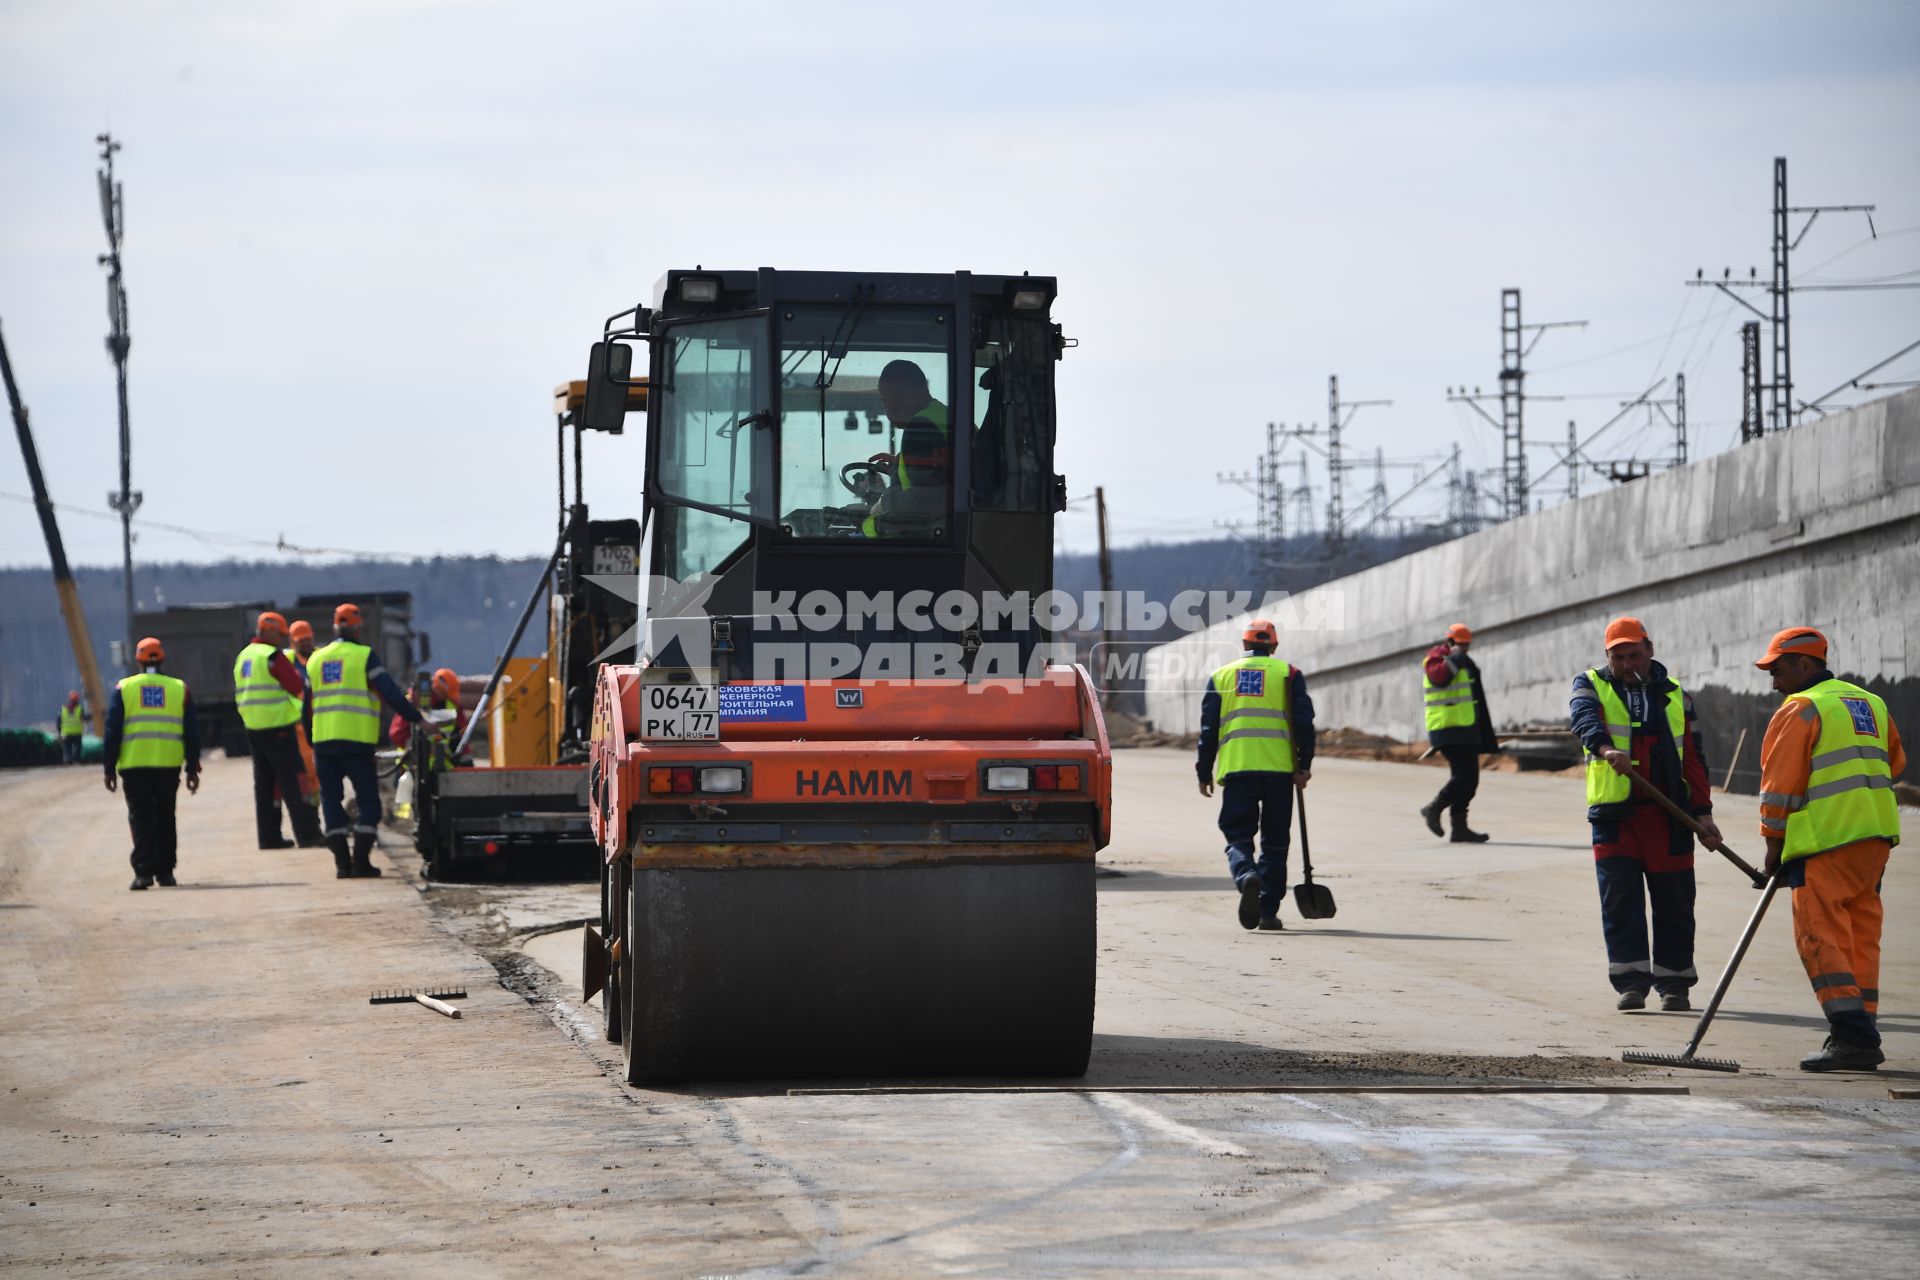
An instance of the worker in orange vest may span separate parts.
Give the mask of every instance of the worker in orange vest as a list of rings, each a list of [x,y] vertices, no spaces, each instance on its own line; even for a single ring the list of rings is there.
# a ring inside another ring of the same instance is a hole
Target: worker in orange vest
[[[1805,1071],[1874,1070],[1885,1060],[1877,1024],[1883,907],[1879,887],[1899,833],[1898,807],[1891,787],[1907,763],[1899,734],[1881,697],[1838,677],[1829,669],[1827,637],[1809,626],[1777,632],[1757,665],[1771,674],[1773,688],[1786,696],[1769,723],[1761,750],[1761,833],[1766,843],[1766,870],[1792,889],[1793,932],[1798,952],[1831,1029],[1822,1049],[1801,1060]]]

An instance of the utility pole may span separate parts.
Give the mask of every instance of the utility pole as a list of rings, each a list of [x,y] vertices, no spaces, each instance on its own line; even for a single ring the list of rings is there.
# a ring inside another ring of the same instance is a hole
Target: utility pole
[[[1688,459],[1688,435],[1686,409],[1686,393],[1685,374],[1677,372],[1672,423],[1675,434],[1675,450],[1672,467],[1686,466]]]
[[[1364,400],[1347,402],[1344,407],[1340,398],[1338,376],[1332,374],[1329,378],[1329,410],[1327,424],[1327,447],[1329,482],[1326,540],[1330,561],[1336,561],[1345,549],[1344,473],[1351,465],[1342,457],[1342,431],[1360,408],[1392,405],[1392,400]]]
[[[108,494],[108,504],[121,515],[123,542],[123,573],[125,662],[129,670],[135,670],[135,601],[131,547],[131,520],[144,495],[131,490],[130,437],[126,365],[130,342],[127,299],[123,284],[121,252],[124,226],[121,186],[114,177],[114,155],[122,146],[108,132],[97,136],[104,166],[97,174],[102,212],[110,250],[97,261],[107,268],[110,332],[105,343],[116,368],[120,484],[117,494]]]
[[[1111,709],[1112,695],[1107,685],[1106,672],[1112,667],[1111,633],[1111,618],[1113,595],[1112,567],[1109,550],[1107,514],[1103,487],[1097,486],[1095,494],[1097,515],[1098,567],[1102,595],[1101,620],[1101,661],[1095,664],[1096,683],[1103,709]]]
[[[1580,467],[1578,457],[1578,444],[1576,422],[1570,419],[1567,425],[1567,452],[1566,457],[1569,475],[1567,488],[1569,500],[1577,500],[1580,496]]]
[[[1293,500],[1295,504],[1295,523],[1300,536],[1310,537],[1313,531],[1314,505],[1307,460],[1304,455],[1297,459],[1298,479],[1293,491]]]
[[[1456,394],[1450,387],[1448,400],[1466,403],[1502,433],[1502,518],[1511,519],[1528,513],[1530,484],[1524,425],[1524,406],[1528,398],[1546,400],[1564,397],[1526,395],[1524,362],[1547,329],[1586,326],[1585,320],[1522,324],[1521,289],[1502,288],[1502,361],[1499,377],[1500,418],[1495,419],[1479,404],[1482,397],[1477,386],[1471,396],[1463,388]]]
[[[1759,321],[1747,321],[1741,327],[1742,359],[1742,393],[1741,440],[1743,444],[1759,438],[1764,434],[1763,401],[1759,349]]]
[[[1821,212],[1862,212],[1866,217],[1871,237],[1878,239],[1872,218],[1875,205],[1792,206],[1788,202],[1788,172],[1786,156],[1774,158],[1772,229],[1772,271],[1770,281],[1762,287],[1753,268],[1747,281],[1732,280],[1730,267],[1724,270],[1721,280],[1709,280],[1699,268],[1690,286],[1718,288],[1760,319],[1769,322],[1772,339],[1772,381],[1765,386],[1771,397],[1769,420],[1771,430],[1778,432],[1794,424],[1798,411],[1792,393],[1790,294],[1798,291],[1854,291],[1920,287],[1912,282],[1868,282],[1802,286],[1791,283],[1790,254],[1802,242]],[[1766,288],[1771,296],[1770,312],[1764,312],[1733,292],[1734,288]],[[1809,215],[1796,234],[1792,233],[1792,217],[1799,214]],[[1803,407],[1817,408],[1819,401]],[[1843,384],[1832,395],[1850,385]]]

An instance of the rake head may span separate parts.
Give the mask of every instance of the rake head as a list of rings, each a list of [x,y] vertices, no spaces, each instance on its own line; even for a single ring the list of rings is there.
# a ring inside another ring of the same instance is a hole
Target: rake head
[[[1631,1064],[1672,1067],[1736,1073],[1741,1071],[1739,1063],[1732,1060],[1694,1057],[1688,1054],[1668,1055],[1628,1051],[1622,1053],[1622,1061]]]
[[[370,997],[369,1004],[394,1003],[405,1003],[412,1002],[417,994],[442,1000],[467,998],[467,991],[463,988],[427,988],[425,989],[393,989],[376,991]]]

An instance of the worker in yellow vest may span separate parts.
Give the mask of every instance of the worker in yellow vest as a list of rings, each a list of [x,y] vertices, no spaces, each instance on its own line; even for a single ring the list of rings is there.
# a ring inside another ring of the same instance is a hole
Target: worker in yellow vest
[[[317,814],[302,799],[303,762],[299,751],[298,730],[304,711],[306,683],[283,651],[288,639],[286,619],[275,611],[259,613],[255,633],[235,657],[233,671],[237,709],[245,727],[251,760],[257,843],[262,850],[319,846],[322,842]],[[296,838],[288,841],[282,833],[280,811],[284,803]]]
[[[1469,806],[1477,793],[1481,755],[1500,751],[1477,665],[1469,655],[1474,637],[1466,623],[1450,624],[1444,639],[1429,650],[1423,661],[1424,723],[1432,749],[1441,753],[1450,766],[1450,779],[1420,814],[1429,830],[1438,837],[1444,833],[1439,817],[1444,810],[1450,815],[1452,843],[1485,843],[1490,837],[1469,827]]]
[[[59,708],[58,725],[62,748],[63,764],[72,765],[80,763],[86,722],[86,709],[82,706],[79,691],[69,691],[66,702]]]
[[[1901,827],[1892,783],[1907,764],[1900,737],[1883,698],[1833,674],[1825,634],[1807,626],[1777,632],[1757,665],[1770,673],[1774,690],[1787,696],[1770,721],[1761,750],[1761,833],[1766,843],[1766,871],[1791,887],[1794,942],[1831,1030],[1821,1050],[1802,1058],[1800,1069],[1814,1072],[1875,1070],[1885,1059],[1877,1024],[1883,907],[1879,888]]]
[[[381,807],[374,753],[381,731],[381,702],[416,726],[424,719],[383,666],[376,651],[361,642],[363,614],[355,603],[337,605],[333,618],[334,641],[314,652],[307,662],[312,696],[312,739],[318,768],[325,842],[334,855],[337,878],[378,877],[381,873],[369,860],[376,839]],[[347,781],[353,785],[358,813],[350,828],[344,798]]]
[[[165,652],[159,639],[146,636],[135,646],[140,672],[121,680],[108,704],[102,755],[107,791],[119,791],[127,805],[132,841],[133,891],[147,890],[154,882],[169,888],[176,884],[177,849],[176,802],[183,767],[189,793],[198,792],[200,768],[198,728],[190,693],[184,681],[162,674]]]
[[[1218,825],[1227,842],[1225,853],[1239,899],[1238,920],[1243,929],[1282,930],[1278,912],[1286,892],[1286,869],[1294,789],[1304,790],[1310,778],[1315,743],[1312,704],[1301,672],[1274,656],[1278,633],[1271,621],[1255,620],[1242,633],[1243,657],[1214,671],[1203,695],[1196,770],[1201,796],[1211,797],[1217,784],[1222,792]],[[1256,832],[1260,840],[1259,858],[1253,856]]]
[[[1707,833],[1706,847],[1717,850],[1721,838],[1712,813],[1712,796],[1693,700],[1655,657],[1652,639],[1638,617],[1612,619],[1603,634],[1606,662],[1577,675],[1572,682],[1570,729],[1587,749],[1587,801],[1610,982],[1620,1011],[1644,1010],[1649,992],[1658,991],[1663,1011],[1689,1010],[1688,993],[1698,980],[1694,957],[1695,921],[1694,832],[1635,790],[1625,773],[1630,767],[1696,820]]]

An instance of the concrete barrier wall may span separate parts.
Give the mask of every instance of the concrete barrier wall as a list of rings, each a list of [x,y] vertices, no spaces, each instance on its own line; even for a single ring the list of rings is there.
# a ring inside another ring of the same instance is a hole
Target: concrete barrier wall
[[[1423,739],[1419,659],[1453,621],[1468,622],[1497,725],[1564,720],[1571,677],[1601,659],[1606,620],[1627,612],[1643,619],[1661,659],[1701,703],[1709,763],[1722,768],[1740,729],[1749,731],[1736,790],[1754,790],[1759,732],[1776,701],[1753,662],[1774,632],[1789,625],[1814,625],[1829,634],[1834,670],[1881,693],[1920,743],[1920,389],[1849,410],[1711,458],[1524,517],[1294,596],[1275,620],[1283,625],[1281,655],[1306,671],[1322,726],[1347,726],[1406,740]],[[1190,670],[1238,649],[1242,618],[1172,643],[1148,655],[1146,713],[1157,730],[1197,731],[1199,687]]]

